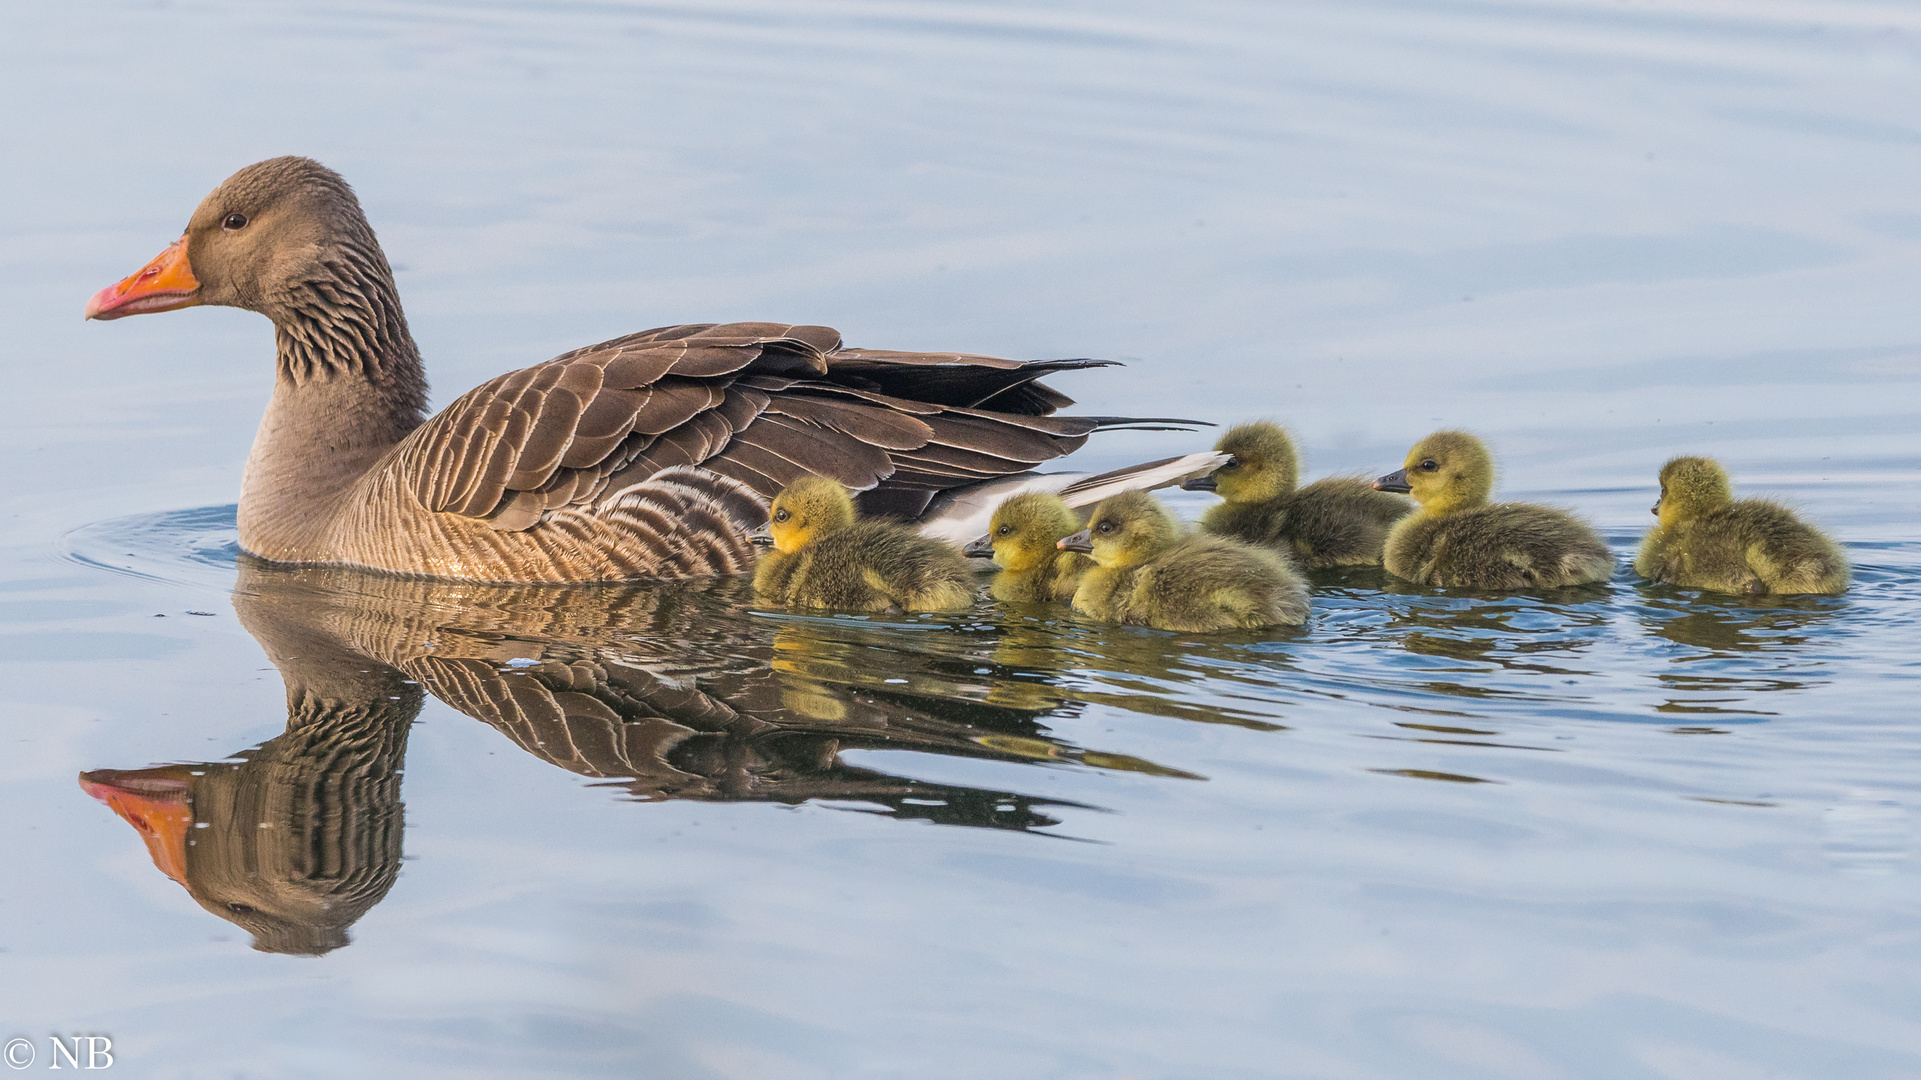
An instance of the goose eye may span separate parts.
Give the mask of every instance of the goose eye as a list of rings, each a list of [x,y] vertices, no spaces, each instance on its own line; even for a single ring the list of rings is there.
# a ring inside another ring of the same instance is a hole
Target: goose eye
[[[1420,463],[1419,468],[1423,471],[1432,472],[1437,470],[1438,466],[1437,462],[1432,459],[1426,459]]]
[[[230,902],[225,905],[231,912],[244,915],[253,913],[257,910],[249,905],[238,902]]]
[[[229,231],[235,231],[243,228],[249,223],[249,219],[246,215],[236,212],[228,215],[222,220],[222,228]]]
[[[777,522],[785,522],[790,519],[791,515],[789,511],[783,508],[776,511],[773,516],[773,520]]]

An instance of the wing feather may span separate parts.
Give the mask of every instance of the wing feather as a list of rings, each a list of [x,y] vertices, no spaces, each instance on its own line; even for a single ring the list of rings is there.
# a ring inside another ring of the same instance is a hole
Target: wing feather
[[[918,418],[890,411],[859,407],[825,397],[784,395],[769,406],[770,411],[819,427],[851,436],[866,444],[888,450],[912,450],[925,445],[934,434],[934,429]]]
[[[712,383],[669,377],[659,381],[651,389],[651,395],[634,418],[631,429],[644,434],[662,434],[689,420],[698,413],[716,407],[725,400],[726,388]]]
[[[656,391],[649,388],[636,389],[605,389],[578,409],[574,422],[569,425],[576,438],[601,439],[610,437],[623,438],[633,430],[636,420],[651,404]],[[569,463],[569,467],[581,467],[597,458],[585,462]]]
[[[830,327],[768,323],[661,326],[563,354],[546,363],[504,374],[467,394],[400,443],[386,465],[425,508],[482,519],[495,529],[528,530],[563,510],[595,504],[673,467],[695,466],[737,480],[765,499],[802,474],[824,474],[885,503],[920,506],[927,493],[1019,472],[1070,451],[1107,420],[1049,415],[1069,400],[1034,380],[1043,374],[1099,364],[1080,360],[1025,362],[961,353],[919,353],[847,349]]]
[[[728,388],[727,398],[714,412],[726,420],[731,430],[737,432],[743,430],[767,408],[771,400],[768,394],[756,389],[742,387],[738,382]]]
[[[743,459],[765,474],[783,476],[782,485],[802,475],[813,474],[834,478],[855,492],[873,488],[894,471],[893,460],[885,450],[842,433],[812,428],[770,412],[735,436],[720,457]]]
[[[652,440],[648,446],[637,453],[607,480],[607,489],[617,491],[633,483],[643,481],[663,470],[678,466],[699,465],[720,453],[734,434],[729,422],[716,411],[700,414],[678,428]]]

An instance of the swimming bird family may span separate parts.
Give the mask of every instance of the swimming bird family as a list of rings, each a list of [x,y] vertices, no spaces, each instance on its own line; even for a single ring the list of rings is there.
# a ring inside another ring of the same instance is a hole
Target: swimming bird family
[[[401,308],[391,269],[353,192],[339,175],[308,158],[281,157],[242,168],[200,202],[181,237],[143,268],[89,300],[86,317],[105,320],[200,305],[240,306],[273,320],[277,347],[275,385],[243,478],[237,517],[241,548],[265,560],[491,582],[588,582],[746,572],[764,601],[813,609],[959,611],[975,601],[972,571],[950,543],[1006,494],[975,549],[1002,567],[990,591],[998,601],[1068,603],[1089,618],[1190,631],[1301,625],[1309,608],[1300,570],[1374,564],[1417,585],[1494,590],[1548,589],[1607,581],[1616,561],[1593,529],[1566,511],[1523,503],[1492,503],[1493,457],[1467,432],[1439,431],[1414,446],[1400,469],[1377,480],[1335,476],[1299,487],[1298,454],[1284,429],[1264,421],[1231,428],[1214,450],[1082,478],[1036,475],[1036,466],[1075,451],[1097,430],[1168,423],[1157,419],[1056,415],[1072,401],[1038,380],[1049,373],[1106,365],[1092,360],[1020,361],[957,353],[849,349],[830,327],[768,323],[684,324],[630,334],[491,379],[428,418],[425,373]],[[1679,457],[1664,467],[1658,516],[1633,565],[1650,580],[1739,594],[1840,593],[1849,567],[1835,542],[1776,503],[1732,499],[1725,473],[1708,458]],[[1175,483],[1222,497],[1192,531],[1143,490]],[[766,523],[775,551],[756,558],[752,537]]]

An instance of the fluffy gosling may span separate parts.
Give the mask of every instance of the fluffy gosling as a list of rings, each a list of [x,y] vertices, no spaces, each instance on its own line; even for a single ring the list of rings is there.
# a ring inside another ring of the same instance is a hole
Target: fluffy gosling
[[[1276,553],[1221,537],[1185,533],[1177,520],[1153,496],[1137,491],[1114,495],[1097,505],[1087,528],[1058,542],[1061,549],[1089,554],[1096,565],[1084,573],[1072,600],[1077,611],[1100,620],[1193,632],[1303,624],[1309,609],[1307,589],[1287,561]]]
[[[1076,531],[1079,521],[1061,498],[1051,493],[1037,492],[1017,495],[1003,501],[994,511],[987,538],[968,545],[967,555],[990,555],[1001,569],[990,586],[990,596],[1004,602],[1071,602],[1083,574],[1095,565],[1092,559],[1079,552],[1060,549],[1057,542]]]
[[[1207,476],[1183,482],[1183,489],[1215,491],[1223,501],[1203,514],[1200,526],[1209,533],[1284,551],[1306,568],[1380,564],[1387,533],[1395,522],[1413,510],[1413,504],[1403,496],[1379,490],[1361,476],[1328,477],[1298,488],[1299,464],[1294,444],[1285,430],[1273,422],[1257,421],[1231,427],[1215,448],[1233,458]]]
[[[945,543],[922,537],[892,522],[857,519],[849,492],[833,480],[811,476],[795,480],[772,501],[770,527],[775,550],[762,556],[754,574],[754,590],[763,600],[791,607],[828,608],[861,611],[950,611],[968,608],[975,598],[972,574],[960,553]]]
[[[1660,472],[1661,496],[1652,509],[1659,522],[1644,537],[1634,563],[1635,571],[1654,581],[1745,595],[1838,594],[1846,589],[1850,577],[1849,565],[1837,544],[1818,529],[1801,521],[1785,506],[1759,499],[1733,500],[1727,475],[1718,463],[1706,457],[1679,456],[1666,463]]]
[[[1420,509],[1393,526],[1384,547],[1384,564],[1389,573],[1418,584],[1493,590],[1544,589],[1606,581],[1613,572],[1615,560],[1593,528],[1564,511],[1527,503],[1488,503],[1494,480],[1493,458],[1477,437],[1461,431],[1442,431],[1425,438],[1409,452],[1403,468],[1374,482],[1379,490],[1410,493]]]

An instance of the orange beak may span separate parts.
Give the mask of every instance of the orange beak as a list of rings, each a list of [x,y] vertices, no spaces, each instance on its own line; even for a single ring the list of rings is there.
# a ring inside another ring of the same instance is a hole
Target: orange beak
[[[88,302],[85,313],[87,319],[112,320],[130,315],[175,309],[200,304],[196,295],[200,285],[192,272],[187,255],[186,240],[185,235],[133,275],[96,293]]]
[[[168,774],[179,771],[178,767],[125,772],[108,768],[79,774],[80,785],[87,794],[106,804],[140,833],[157,868],[177,882],[186,885],[187,839],[194,822],[189,783],[186,779]]]

